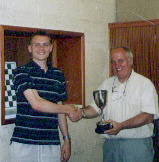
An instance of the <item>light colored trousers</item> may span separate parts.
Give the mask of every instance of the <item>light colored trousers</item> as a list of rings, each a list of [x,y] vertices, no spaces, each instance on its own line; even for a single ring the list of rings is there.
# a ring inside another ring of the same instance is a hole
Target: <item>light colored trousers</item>
[[[151,137],[147,138],[129,139],[106,139],[103,145],[103,162],[153,162],[154,152],[153,146],[153,142]]]
[[[60,162],[61,154],[60,145],[41,145],[25,144],[14,142],[13,141],[10,147],[10,162]]]

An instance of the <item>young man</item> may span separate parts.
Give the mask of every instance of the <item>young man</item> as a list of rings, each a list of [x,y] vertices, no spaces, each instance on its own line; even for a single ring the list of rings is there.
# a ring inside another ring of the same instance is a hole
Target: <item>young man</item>
[[[140,161],[148,162],[153,161],[153,155],[154,153],[152,140],[153,130],[153,119],[155,114],[158,114],[158,98],[157,93],[154,86],[150,80],[134,72],[132,68],[133,64],[133,57],[132,53],[128,48],[124,47],[117,47],[111,55],[111,62],[113,71],[115,76],[105,80],[99,87],[98,89],[103,90],[107,90],[108,94],[107,98],[108,98],[107,104],[104,110],[105,118],[106,121],[113,124],[113,128],[104,132],[100,137],[105,138],[105,142],[103,146],[103,162],[115,162],[119,161],[126,162],[142,162]],[[100,109],[96,105],[93,100],[92,103],[88,106],[82,110],[80,108],[77,112],[76,115],[71,117],[71,121],[77,121],[81,119],[83,113],[83,117],[87,118],[91,118],[95,117],[100,113]]]
[[[71,153],[70,148],[70,141],[67,124],[66,115],[72,115],[77,110],[72,106],[66,106],[61,103],[67,99],[65,83],[65,79],[63,74],[59,69],[48,66],[47,61],[49,55],[53,48],[52,42],[50,37],[46,34],[42,32],[37,32],[31,39],[30,44],[28,47],[29,52],[32,54],[32,59],[29,63],[24,66],[18,67],[14,72],[14,84],[16,92],[17,100],[17,112],[15,128],[11,140],[11,161],[23,161],[30,162],[38,161],[40,162],[45,161],[50,162],[54,161],[54,162],[67,161],[69,158]],[[60,141],[59,137],[58,126],[59,126],[63,136],[64,143],[60,152]]]

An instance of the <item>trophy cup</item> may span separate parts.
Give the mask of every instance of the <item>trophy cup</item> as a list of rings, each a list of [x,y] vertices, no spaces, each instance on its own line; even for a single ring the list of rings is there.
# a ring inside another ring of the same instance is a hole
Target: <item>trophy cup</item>
[[[105,119],[104,118],[103,110],[106,105],[107,95],[107,90],[95,90],[97,91],[93,91],[93,94],[94,100],[97,106],[101,109],[101,113],[102,117],[101,121],[100,121],[96,123],[97,127],[95,130],[95,132],[99,134],[103,134],[105,130],[107,130],[113,128],[113,127],[112,123],[106,123]]]

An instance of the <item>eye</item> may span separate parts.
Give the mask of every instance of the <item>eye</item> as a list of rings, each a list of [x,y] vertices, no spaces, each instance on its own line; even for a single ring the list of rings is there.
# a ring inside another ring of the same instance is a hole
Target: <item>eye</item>
[[[34,46],[38,47],[39,45],[39,43],[35,43]]]
[[[123,59],[119,59],[118,61],[119,63],[123,63],[125,61]]]
[[[115,64],[116,62],[117,61],[111,60],[111,64]]]
[[[48,43],[44,43],[44,46],[47,47],[51,44]]]

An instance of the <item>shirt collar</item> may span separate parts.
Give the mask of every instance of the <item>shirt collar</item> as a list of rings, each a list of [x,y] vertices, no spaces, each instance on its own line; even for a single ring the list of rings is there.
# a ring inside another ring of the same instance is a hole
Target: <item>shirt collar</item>
[[[132,80],[130,79],[134,76],[134,72],[135,73],[133,69],[132,70],[131,74],[128,80],[126,81],[130,80]]]
[[[32,60],[31,59],[30,64],[31,66],[38,69],[42,69],[41,68],[37,63]]]
[[[35,61],[31,60],[30,63],[31,66],[38,69],[42,69],[43,70]],[[49,71],[51,68],[52,67],[48,64],[47,63],[48,69]]]
[[[114,84],[120,85],[121,84],[127,84],[128,81],[131,80],[131,79],[134,74],[135,73],[133,69],[132,70],[132,71],[129,78],[123,83],[120,82],[117,76],[115,76],[114,80]]]

